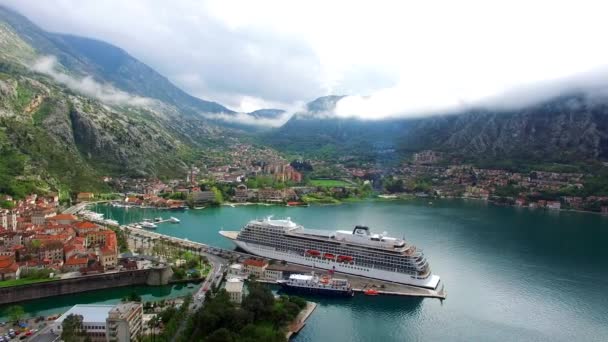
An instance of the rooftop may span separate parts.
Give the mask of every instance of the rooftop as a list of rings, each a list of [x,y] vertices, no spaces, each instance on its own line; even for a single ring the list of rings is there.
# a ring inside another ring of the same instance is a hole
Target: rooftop
[[[232,278],[228,279],[225,285],[225,290],[228,292],[242,292],[244,284],[242,280]]]
[[[61,324],[65,318],[71,314],[79,315],[83,316],[83,323],[99,323],[103,322],[105,324],[108,314],[114,307],[114,305],[91,305],[77,304],[65,313],[55,320],[55,323]]]

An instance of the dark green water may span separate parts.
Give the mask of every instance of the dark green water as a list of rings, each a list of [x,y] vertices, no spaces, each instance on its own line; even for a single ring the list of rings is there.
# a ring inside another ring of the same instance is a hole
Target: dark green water
[[[188,289],[186,285],[179,285],[172,285],[155,287],[139,286],[134,286],[117,288],[67,295],[51,297],[37,300],[27,301],[18,304],[23,306],[28,316],[34,317],[41,316],[46,316],[63,313],[76,304],[114,304],[120,302],[122,298],[133,292],[137,293],[146,301],[156,301],[184,296],[197,290],[197,286]],[[5,321],[8,319],[5,314],[6,308],[11,305],[0,306],[0,320]]]
[[[237,230],[251,219],[273,214],[277,217],[289,216],[295,221],[311,228],[332,229],[348,229],[357,224],[367,224],[374,230],[405,238],[424,249],[434,272],[442,277],[448,293],[447,301],[381,296],[375,297],[357,296],[352,299],[314,299],[321,303],[295,341],[572,341],[608,341],[608,218],[590,214],[536,211],[454,200],[450,201],[436,201],[430,206],[426,201],[398,202],[366,202],[332,206],[316,206],[305,208],[271,207],[260,206],[211,208],[170,213],[161,211],[99,207],[98,211],[122,222],[137,221],[143,217],[176,216],[183,222],[178,225],[160,224],[158,232],[223,247],[231,247],[230,243],[218,235],[218,230]]]

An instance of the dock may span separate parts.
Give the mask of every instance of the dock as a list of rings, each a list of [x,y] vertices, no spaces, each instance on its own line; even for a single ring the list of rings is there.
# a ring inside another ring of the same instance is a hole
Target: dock
[[[302,328],[306,325],[306,321],[312,313],[316,308],[317,304],[313,302],[307,302],[307,306],[302,310],[294,320],[288,327],[286,334],[286,338],[289,340],[292,336],[300,332]]]

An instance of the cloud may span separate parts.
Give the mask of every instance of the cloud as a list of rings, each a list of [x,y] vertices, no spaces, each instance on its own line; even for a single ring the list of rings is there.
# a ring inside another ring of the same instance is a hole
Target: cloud
[[[603,67],[586,72],[557,79],[545,80],[516,86],[502,90],[490,89],[486,92],[480,91],[471,94],[455,91],[449,93],[441,90],[439,84],[434,90],[430,89],[413,88],[402,84],[392,88],[383,89],[368,96],[346,96],[338,102],[332,115],[345,118],[349,117],[367,120],[378,120],[390,118],[410,118],[455,113],[473,109],[484,109],[500,111],[516,110],[537,104],[564,95],[580,94],[585,96],[587,100],[605,102],[608,98],[608,67]]]
[[[220,120],[231,123],[263,127],[269,127],[274,128],[279,127],[286,123],[291,117],[297,113],[300,113],[304,111],[304,104],[299,102],[290,106],[282,113],[276,116],[270,117],[258,117],[254,116],[249,113],[242,113],[242,112],[231,114],[220,113],[216,114],[208,113],[203,115],[209,119]]]
[[[36,60],[30,67],[34,71],[48,75],[58,82],[65,85],[75,91],[88,96],[92,97],[109,104],[139,106],[147,106],[153,104],[154,100],[147,98],[131,95],[106,84],[101,84],[95,81],[92,77],[88,76],[81,78],[77,78],[57,70],[57,59],[53,56],[45,56]]]
[[[533,102],[542,97],[525,90],[530,85],[543,84],[555,91],[547,82],[557,81],[601,67],[608,61],[608,44],[601,44],[608,26],[604,13],[608,12],[608,3],[590,0],[538,1],[514,0],[510,1],[476,0],[448,1],[438,4],[433,1],[396,1],[356,2],[344,0],[327,1],[315,0],[296,2],[276,0],[259,1],[185,0],[122,0],[92,1],[65,0],[47,1],[25,0],[0,0],[24,14],[47,30],[96,38],[119,46],[158,71],[193,95],[222,103],[240,111],[250,110],[251,99],[257,99],[257,103],[293,103],[331,94],[351,94],[338,104],[337,115],[377,119],[386,117],[424,115],[488,103],[500,107],[502,102],[524,103],[527,97]],[[534,92],[544,92],[534,86]]]

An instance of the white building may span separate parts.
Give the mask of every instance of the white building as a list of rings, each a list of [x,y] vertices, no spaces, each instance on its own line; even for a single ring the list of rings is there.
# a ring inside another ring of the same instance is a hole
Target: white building
[[[137,341],[139,337],[143,332],[143,307],[141,303],[135,302],[128,302],[115,305],[110,311],[106,320],[107,341],[112,342]]]
[[[60,335],[62,331],[62,323],[68,316],[72,314],[81,316],[83,327],[92,342],[124,342],[137,341],[138,336],[141,335],[143,327],[143,309],[141,303],[130,302],[113,305],[85,305],[79,304],[74,306],[55,321],[51,328],[53,332]]]
[[[233,303],[240,304],[242,301],[243,289],[244,285],[243,281],[237,278],[231,278],[226,281],[225,289],[229,295],[230,299]]]
[[[79,304],[72,307],[72,308],[55,320],[51,328],[53,332],[60,335],[62,331],[62,323],[71,314],[82,316],[83,327],[87,334],[91,339],[92,342],[106,342],[106,319],[111,309],[114,308],[114,305],[85,305]]]

